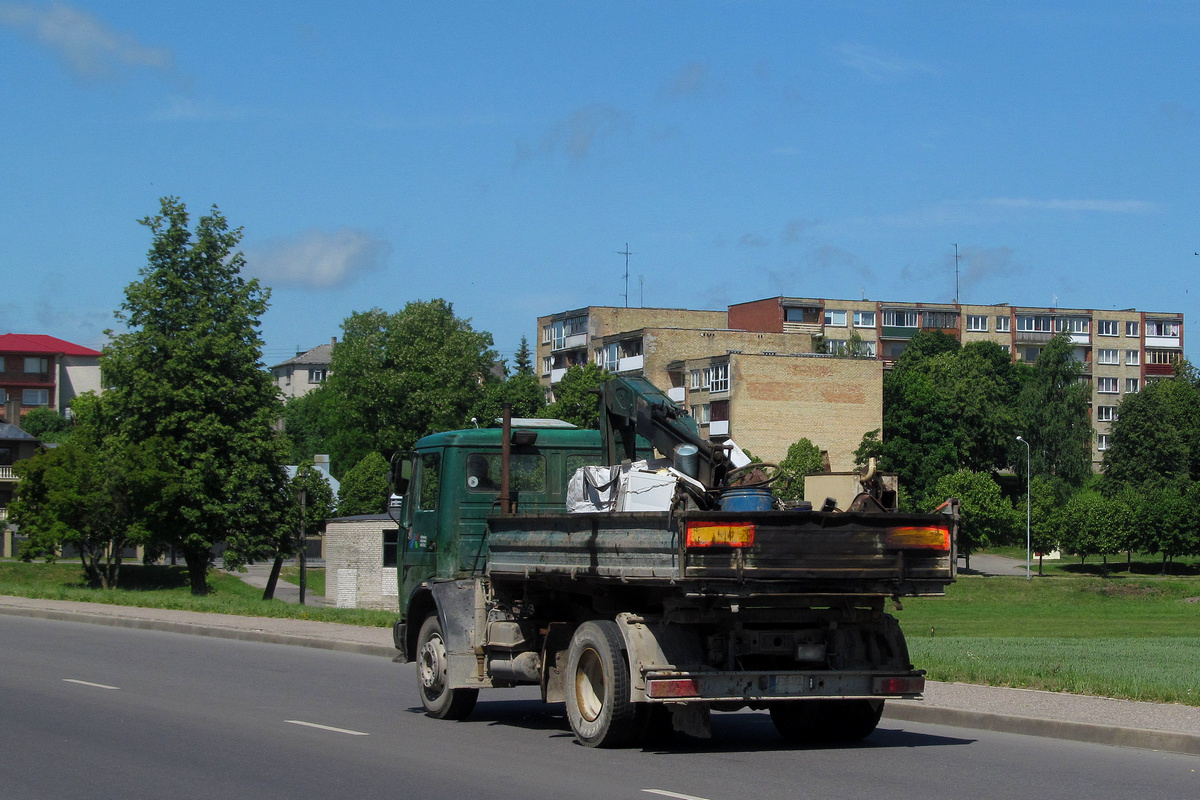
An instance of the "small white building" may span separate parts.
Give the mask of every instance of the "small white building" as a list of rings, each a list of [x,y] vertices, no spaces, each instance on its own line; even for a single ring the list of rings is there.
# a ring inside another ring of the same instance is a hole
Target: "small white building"
[[[324,539],[326,574],[326,598],[335,606],[345,608],[370,608],[398,611],[398,586],[399,528],[397,522],[385,514],[374,514],[331,519],[327,521]]]

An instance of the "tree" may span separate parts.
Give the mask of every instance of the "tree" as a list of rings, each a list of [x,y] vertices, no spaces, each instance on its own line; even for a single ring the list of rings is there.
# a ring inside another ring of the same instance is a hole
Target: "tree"
[[[45,441],[57,434],[68,432],[71,423],[60,413],[47,407],[39,407],[31,410],[21,418],[19,427],[31,435]]]
[[[512,374],[505,374],[504,378],[498,380],[491,376],[485,384],[482,398],[472,413],[481,427],[492,427],[502,416],[503,403],[509,403],[513,418],[535,418],[540,416],[546,405],[545,392],[533,371],[530,351],[526,338],[522,337],[516,356],[516,371]]]
[[[285,505],[274,543],[274,562],[263,597],[264,601],[272,599],[284,558],[292,556],[305,546],[307,538],[314,535],[323,535],[327,520],[334,512],[333,492],[324,474],[313,466],[306,465],[299,468],[287,484]]]
[[[456,317],[451,304],[441,299],[409,302],[400,312],[388,313],[378,308],[354,313],[343,322],[343,339],[333,351],[329,377],[325,384],[331,396],[323,423],[329,452],[337,464],[356,464],[371,450],[386,454],[412,447],[425,434],[468,427],[472,413],[482,399],[495,358],[490,333],[473,330],[469,320]]]
[[[347,516],[384,513],[387,509],[388,489],[388,463],[378,451],[371,451],[345,474],[341,482],[338,498],[337,512],[338,516]]]
[[[1013,541],[1016,524],[1016,514],[1012,505],[1003,495],[998,484],[988,474],[959,470],[938,480],[931,495],[943,498],[955,497],[959,499],[961,516],[958,540],[958,551],[966,557],[968,569],[970,555],[973,551],[993,545],[1003,545]]]
[[[1070,487],[1061,480],[1042,475],[1032,477],[1030,485],[1030,503],[1029,507],[1030,539],[1031,548],[1038,557],[1038,575],[1043,574],[1043,555],[1059,548],[1062,511],[1071,495]],[[1019,518],[1021,510],[1018,503],[1017,512]]]
[[[223,543],[225,565],[235,567],[270,550],[286,496],[282,442],[271,427],[283,411],[270,375],[259,368],[262,343],[258,329],[270,292],[240,275],[245,260],[235,249],[241,238],[241,228],[231,230],[216,206],[189,231],[189,215],[182,200],[163,197],[159,214],[140,221],[152,231],[153,241],[140,280],[129,285],[117,317],[127,330],[112,337],[100,360],[107,389],[105,402],[125,443],[137,443],[156,437],[166,444],[171,486],[176,488],[174,509],[167,520],[147,515],[140,520],[159,549],[178,547],[187,562],[192,593],[207,594],[207,572],[214,562],[214,548]]]
[[[1149,383],[1142,392],[1126,395],[1119,407],[1118,417],[1113,423],[1109,447],[1105,452],[1102,467],[1108,483],[1115,486],[1184,482],[1200,479],[1200,391],[1189,381],[1176,378]]]
[[[1074,359],[1074,345],[1066,334],[1055,335],[1038,356],[1020,393],[1021,433],[1030,445],[1030,457],[1033,474],[1057,477],[1078,488],[1091,473],[1091,442],[1092,430],[1089,418],[1090,389],[1083,376],[1081,364]]]
[[[782,483],[777,482],[774,488],[775,495],[782,500],[799,500],[804,498],[804,474],[823,471],[823,461],[820,448],[806,438],[802,438],[790,445],[784,458],[779,464]]]
[[[546,407],[542,413],[544,417],[564,420],[582,428],[599,429],[599,399],[595,390],[614,376],[594,363],[589,363],[582,365],[574,365],[568,368],[555,390],[555,402]]]
[[[163,517],[172,494],[164,471],[168,449],[157,436],[134,444],[106,432],[99,398],[87,393],[76,400],[80,422],[72,440],[52,449],[43,450],[32,458],[17,462],[13,469],[21,479],[9,514],[30,538],[20,554],[26,562],[38,558],[55,561],[68,544],[76,550],[90,585],[99,589],[117,587],[125,548],[148,543],[146,519]]]

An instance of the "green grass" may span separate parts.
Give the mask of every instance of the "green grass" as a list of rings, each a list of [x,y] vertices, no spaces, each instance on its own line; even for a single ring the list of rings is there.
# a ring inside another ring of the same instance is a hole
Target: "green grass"
[[[93,589],[87,586],[81,566],[70,563],[25,563],[17,561],[0,561],[0,594],[40,598],[263,617],[305,619],[373,627],[390,627],[397,615],[391,612],[366,609],[343,609],[261,600],[262,590],[248,585],[237,576],[215,571],[209,572],[210,595],[198,596],[191,595],[185,567],[154,566],[127,563],[121,567],[120,588],[107,590]]]
[[[1066,555],[1059,559],[1042,561],[1045,575],[1094,575],[1098,576],[1121,575],[1163,576],[1162,556],[1135,554],[1130,562],[1124,553],[1108,556],[1106,560],[1098,555],[1088,556],[1083,564],[1077,556]],[[1166,577],[1200,576],[1200,557],[1182,557],[1167,565]],[[1026,551],[1023,546],[990,547],[971,555],[997,555],[1016,559],[1021,562],[1019,571],[1023,574]],[[1038,560],[1035,554],[1032,559],[1032,571],[1036,574],[1038,570]]]
[[[1200,583],[1200,579],[1118,576],[1105,578],[1060,576],[1042,578],[961,576],[943,598],[909,598],[896,614],[906,634],[914,663],[933,679],[1095,694],[1132,699],[1200,705]]]
[[[325,586],[325,568],[318,568],[306,567],[306,596],[318,595],[323,597],[326,593]],[[281,572],[281,579],[299,586],[300,572],[298,567],[284,567]]]

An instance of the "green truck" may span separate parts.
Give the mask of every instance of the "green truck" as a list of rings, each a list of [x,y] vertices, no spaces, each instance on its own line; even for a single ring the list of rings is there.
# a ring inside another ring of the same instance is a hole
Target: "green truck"
[[[887,698],[919,698],[924,688],[923,672],[913,668],[899,624],[883,608],[903,597],[940,595],[955,576],[956,502],[935,514],[896,513],[893,493],[864,491],[845,510],[779,503],[770,496],[771,466],[736,467],[729,449],[701,440],[691,419],[651,385],[638,379],[617,378],[605,385],[601,399],[602,431],[589,431],[524,419],[495,428],[437,433],[393,460],[393,510],[400,528],[399,587],[400,618],[393,629],[398,662],[415,662],[422,704],[433,718],[462,719],[470,714],[480,689],[536,685],[547,703],[564,702],[571,729],[583,745],[608,747],[647,743],[674,730],[707,736],[711,710],[765,709],[784,738],[802,741],[851,741],[874,731]],[[634,477],[654,487],[662,508],[566,510],[577,499],[581,475],[596,474],[596,465],[612,465],[609,483],[586,487],[593,495],[636,494]],[[675,470],[652,462],[655,452],[674,457]]]

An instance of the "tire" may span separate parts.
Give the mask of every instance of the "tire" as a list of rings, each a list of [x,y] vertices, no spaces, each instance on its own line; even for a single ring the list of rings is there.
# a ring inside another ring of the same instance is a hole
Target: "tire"
[[[883,709],[883,701],[862,699],[846,700],[823,699],[817,700],[775,702],[770,707],[770,716],[778,731],[784,739],[799,743],[838,742],[842,743],[859,741],[872,733],[878,725]]]
[[[615,621],[587,621],[575,631],[568,652],[566,664],[566,713],[573,732],[580,743],[592,747],[619,747],[633,743],[644,727],[645,719],[638,705],[631,702],[628,664],[622,648],[622,640]]]
[[[418,637],[416,652],[416,669],[420,698],[428,716],[439,719],[464,720],[471,712],[478,698],[478,689],[450,689],[448,685],[446,649],[441,627],[436,614],[430,614],[422,624]]]

